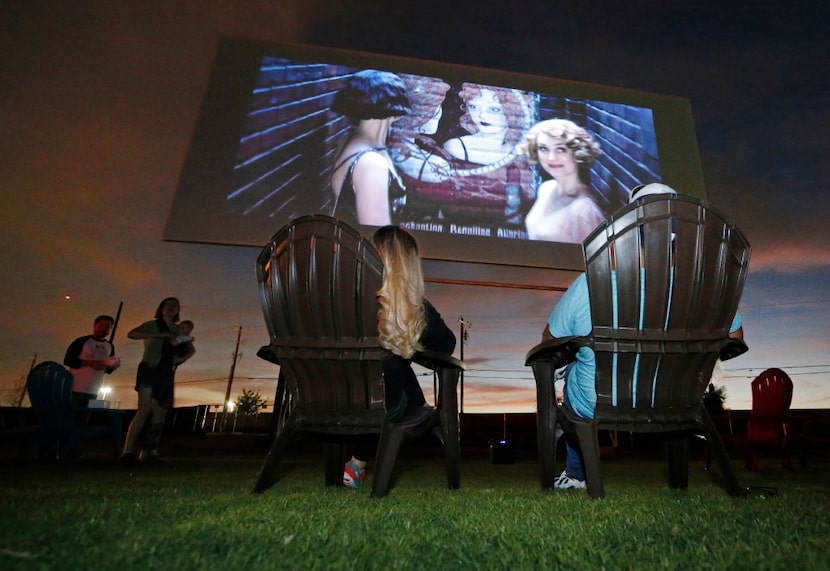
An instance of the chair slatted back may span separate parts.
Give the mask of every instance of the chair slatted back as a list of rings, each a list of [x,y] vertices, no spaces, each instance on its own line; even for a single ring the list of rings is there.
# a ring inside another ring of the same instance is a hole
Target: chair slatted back
[[[278,362],[285,377],[298,423],[308,430],[338,434],[379,432],[385,415],[383,382],[380,362],[386,352],[378,345],[376,293],[382,285],[382,264],[373,244],[348,226],[326,215],[310,215],[296,219],[276,233],[260,254],[257,263],[257,276],[264,316],[270,335],[269,358]]]
[[[67,433],[72,429],[74,422],[72,399],[71,395],[73,382],[72,374],[58,362],[46,361],[38,364],[29,373],[26,386],[30,401],[40,424],[46,426],[51,431],[57,434]]]
[[[717,210],[692,197],[680,195],[658,195],[644,198],[623,209],[598,227],[583,243],[593,325],[591,344],[597,359],[596,389],[597,393],[596,419],[599,424],[610,428],[660,431],[689,428],[699,422],[701,399],[738,307],[749,263],[750,247],[743,234]]]

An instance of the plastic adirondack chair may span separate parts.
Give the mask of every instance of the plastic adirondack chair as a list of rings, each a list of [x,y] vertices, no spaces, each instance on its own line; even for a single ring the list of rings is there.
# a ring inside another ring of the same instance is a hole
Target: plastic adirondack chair
[[[583,243],[593,328],[590,336],[546,341],[529,350],[525,364],[532,366],[537,386],[537,416],[541,487],[553,487],[555,454],[555,426],[558,421],[568,435],[577,439],[583,455],[589,496],[604,498],[597,433],[601,429],[665,434],[669,486],[673,488],[688,488],[689,435],[702,432],[717,460],[730,495],[742,494],[722,440],[701,401],[717,359],[734,357],[748,349],[742,341],[728,338],[729,328],[737,310],[747,272],[751,248],[742,233],[717,210],[690,196],[659,195],[644,198],[622,209],[598,227]],[[581,346],[592,348],[596,357],[596,406],[594,420],[576,417],[555,403],[554,370],[572,361]]]
[[[747,469],[754,471],[760,471],[755,449],[762,446],[779,448],[782,455],[782,466],[787,469],[791,468],[790,458],[791,436],[789,413],[793,390],[792,381],[785,372],[777,368],[769,368],[752,381],[752,409],[745,434],[724,433],[723,438],[727,445],[733,445],[742,451]]]
[[[296,219],[278,231],[262,251],[257,262],[257,275],[264,316],[272,342],[261,348],[257,355],[280,366],[280,382],[284,384],[284,396],[274,414],[279,414],[274,439],[253,490],[261,493],[273,484],[275,472],[291,441],[301,432],[317,435],[323,442],[325,483],[330,486],[342,485],[343,468],[352,438],[373,433],[380,436],[371,496],[383,498],[387,493],[400,446],[405,439],[433,432],[443,443],[449,489],[458,489],[460,482],[460,456],[456,386],[464,363],[454,358],[429,352],[417,353],[412,360],[437,372],[439,385],[436,408],[392,423],[386,417],[381,361],[387,353],[378,343],[376,293],[382,285],[382,263],[372,243],[346,224],[326,215],[310,215]]]
[[[26,388],[39,425],[39,438],[41,445],[46,447],[50,454],[54,453],[58,459],[68,459],[74,456],[79,444],[87,440],[109,438],[113,440],[114,457],[120,452],[124,411],[120,410],[82,408],[73,406],[71,397],[73,378],[70,372],[61,364],[51,361],[45,361],[35,366],[28,375]],[[77,422],[77,415],[94,412],[109,415],[109,425],[87,425]]]

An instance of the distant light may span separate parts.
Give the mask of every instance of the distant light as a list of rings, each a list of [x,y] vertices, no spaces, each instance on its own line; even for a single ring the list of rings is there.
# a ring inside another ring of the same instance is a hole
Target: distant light
[[[107,396],[112,392],[111,388],[107,386],[103,386],[102,388],[101,386],[100,392],[103,396],[103,397],[106,401]]]
[[[228,401],[227,404],[227,410],[229,411],[233,411],[234,407],[234,402],[230,401]]]
[[[68,301],[71,300],[71,296],[70,295],[66,295],[65,294],[64,299]]]

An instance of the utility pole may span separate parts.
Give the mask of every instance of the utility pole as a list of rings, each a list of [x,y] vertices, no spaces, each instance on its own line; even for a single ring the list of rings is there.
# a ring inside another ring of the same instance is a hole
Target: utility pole
[[[27,382],[28,374],[27,377],[24,381],[23,389],[21,391],[17,406],[20,407],[22,406],[22,402],[26,393],[27,387]],[[29,374],[34,367],[37,360],[37,354],[34,354],[30,365]]]
[[[464,361],[464,347],[469,337],[469,329],[473,323],[464,320],[463,316],[459,316],[460,332],[460,359]],[[460,373],[460,391],[459,412],[463,414],[464,394],[464,369]]]
[[[239,349],[242,331],[242,327],[239,325],[235,349],[234,353],[224,400],[223,403],[223,408],[222,431],[224,431],[226,425],[227,417],[228,404],[230,397],[233,380],[234,378],[235,368],[239,354]]]

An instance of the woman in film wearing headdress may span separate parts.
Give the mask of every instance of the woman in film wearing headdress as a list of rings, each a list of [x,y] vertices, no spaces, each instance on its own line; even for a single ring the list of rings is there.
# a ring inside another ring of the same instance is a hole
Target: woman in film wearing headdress
[[[595,192],[591,186],[591,166],[601,153],[600,146],[587,131],[571,121],[562,119],[551,119],[535,124],[526,134],[522,143],[517,146],[517,151],[527,156],[529,162],[541,166],[542,176],[549,178],[541,183],[537,191],[537,199],[526,216],[525,223],[529,239],[571,243],[581,243],[594,228],[605,219],[605,214],[595,201]]]
[[[463,113],[458,119],[457,132],[467,133],[447,139],[443,146],[445,153],[451,157],[452,175],[446,182],[429,189],[431,200],[438,204],[447,218],[458,223],[490,228],[518,228],[532,199],[532,174],[523,158],[516,155],[515,146],[521,139],[522,132],[529,126],[533,116],[532,95],[515,89],[465,82],[458,93]]]
[[[392,122],[408,113],[411,107],[403,80],[394,73],[374,70],[365,70],[348,77],[342,89],[336,93],[331,109],[353,121],[354,127],[336,152],[330,179],[335,201],[333,216],[366,225],[381,226],[391,223],[392,216],[400,214],[406,201],[405,189],[387,150],[387,135]]]
[[[459,93],[464,113],[459,120],[459,125],[470,133],[446,141],[443,148],[454,157],[465,162],[483,165],[490,165],[506,158],[513,153],[515,145],[519,142],[523,126],[522,122],[524,115],[521,109],[521,104],[516,95],[515,90],[472,83],[464,83]]]

